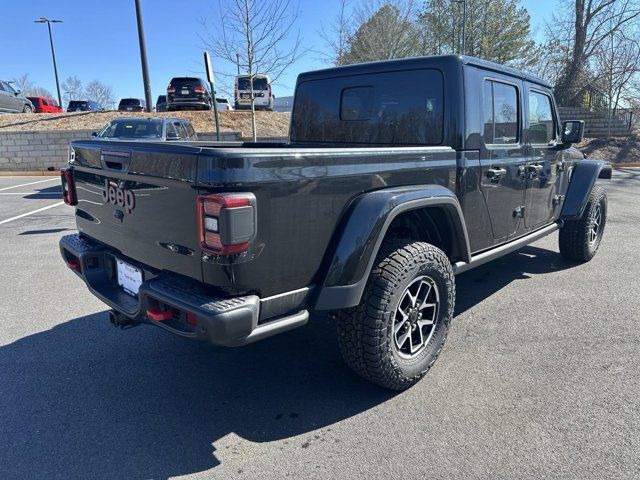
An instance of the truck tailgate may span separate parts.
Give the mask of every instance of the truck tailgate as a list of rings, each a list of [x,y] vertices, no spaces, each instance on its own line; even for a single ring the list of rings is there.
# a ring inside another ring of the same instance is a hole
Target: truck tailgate
[[[137,152],[135,146],[97,142],[75,142],[74,146],[75,156],[73,163],[75,181],[78,199],[76,218],[79,231],[118,250],[124,257],[129,257],[160,270],[168,270],[202,281],[201,254],[198,238],[196,177],[197,173],[198,149],[174,150],[168,144],[154,150],[150,144],[143,145],[145,152]]]

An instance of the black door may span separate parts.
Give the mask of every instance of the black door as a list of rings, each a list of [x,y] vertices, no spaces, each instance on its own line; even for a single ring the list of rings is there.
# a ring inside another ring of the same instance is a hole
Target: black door
[[[522,139],[522,131],[521,84],[512,81],[486,78],[483,87],[483,129],[480,155],[481,175],[481,187],[489,214],[493,233],[496,243],[504,241],[515,234],[522,219],[526,183],[522,173],[527,163],[526,146]]]
[[[525,170],[527,184],[525,206],[525,225],[528,230],[534,229],[552,221],[559,205],[556,187],[558,172],[558,159],[561,155],[556,147],[559,140],[559,130],[552,98],[548,93],[531,85],[527,85],[526,106],[526,119],[525,126],[527,130],[528,160]]]

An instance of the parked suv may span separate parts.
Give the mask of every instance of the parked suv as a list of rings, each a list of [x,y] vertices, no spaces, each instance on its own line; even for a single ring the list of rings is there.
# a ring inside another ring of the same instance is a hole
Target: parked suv
[[[84,111],[101,111],[105,109],[97,102],[92,100],[73,100],[75,101],[70,101],[67,108],[67,112]]]
[[[0,112],[13,113],[31,113],[35,110],[29,99],[21,95],[21,91],[14,89],[10,82],[0,80]]]
[[[166,95],[159,95],[157,98],[155,110],[157,111],[155,112],[163,112],[167,111],[167,99]]]
[[[254,106],[255,110],[264,110],[273,111],[273,98],[270,80],[267,75],[255,74],[253,80],[253,95],[255,99]],[[247,75],[241,75],[236,77],[235,82],[235,109],[251,109],[251,89],[250,77]]]
[[[194,141],[198,139],[195,131],[190,121],[176,118],[159,118],[118,118],[111,121],[99,132],[93,132],[92,136],[100,139],[111,140],[148,141]]]
[[[195,109],[210,110],[212,107],[212,97],[209,86],[205,81],[200,78],[192,77],[174,77],[171,81],[167,89],[167,107],[168,111],[187,109]]]
[[[46,97],[33,97],[29,96],[31,97],[27,97],[33,105],[36,113],[58,113],[63,111],[56,100],[52,98]]]
[[[145,100],[140,99],[136,98],[125,98],[120,100],[118,107],[118,111],[123,111],[144,112],[146,109],[146,104]]]

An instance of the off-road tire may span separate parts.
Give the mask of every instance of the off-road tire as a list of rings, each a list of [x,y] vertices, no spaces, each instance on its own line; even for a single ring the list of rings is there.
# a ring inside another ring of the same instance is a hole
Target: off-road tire
[[[443,346],[453,314],[455,302],[455,278],[449,259],[441,250],[428,243],[394,239],[384,242],[375,261],[360,302],[358,306],[336,312],[339,346],[345,362],[358,374],[376,384],[389,389],[404,390],[418,382],[428,371],[435,361]],[[408,285],[417,278],[424,275],[430,277],[438,288],[439,302],[433,333],[424,348],[412,358],[404,358],[398,352],[392,335],[393,319],[399,302]]]
[[[560,254],[564,259],[581,262],[587,262],[593,258],[601,242],[606,222],[607,212],[607,198],[605,190],[602,187],[595,185],[591,191],[584,211],[581,217],[575,220],[566,220],[559,233],[559,244]],[[596,239],[592,243],[590,240],[590,233],[594,219],[594,215],[599,207],[601,214],[600,223]]]

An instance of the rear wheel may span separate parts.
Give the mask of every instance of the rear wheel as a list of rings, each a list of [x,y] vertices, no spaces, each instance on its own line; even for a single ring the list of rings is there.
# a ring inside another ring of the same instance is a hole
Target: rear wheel
[[[564,259],[582,262],[587,262],[593,258],[601,242],[605,227],[607,212],[607,199],[605,190],[599,186],[594,186],[590,194],[584,211],[581,217],[576,220],[567,220],[560,230],[559,237],[559,242],[560,252]]]
[[[346,362],[356,373],[377,384],[390,389],[403,390],[413,385],[425,375],[442,349],[453,314],[455,299],[455,281],[450,262],[444,252],[428,243],[395,240],[384,243],[371,273],[359,305],[337,313],[339,342],[342,355]]]

